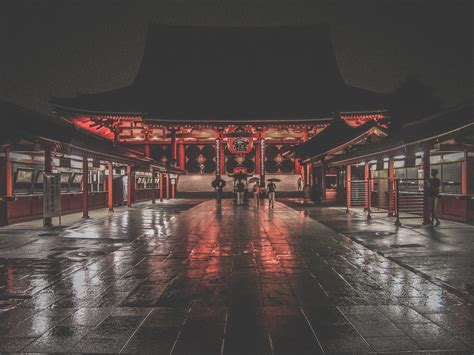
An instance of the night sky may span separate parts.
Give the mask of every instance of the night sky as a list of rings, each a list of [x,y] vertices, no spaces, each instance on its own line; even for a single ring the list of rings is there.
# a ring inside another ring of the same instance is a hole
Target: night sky
[[[395,0],[389,1],[335,0],[322,2],[306,0],[192,0],[107,1],[45,0],[30,1],[14,0],[8,5],[2,4],[0,15],[0,96],[28,107],[47,112],[49,96],[72,96],[78,93],[93,93],[128,85],[134,78],[142,56],[147,26],[150,21],[169,24],[197,24],[238,26],[288,24],[315,24],[323,22],[331,24],[333,41],[340,70],[348,84],[380,92],[388,92],[397,87],[406,75],[416,75],[427,85],[432,87],[448,106],[473,98],[473,1],[437,0]]]

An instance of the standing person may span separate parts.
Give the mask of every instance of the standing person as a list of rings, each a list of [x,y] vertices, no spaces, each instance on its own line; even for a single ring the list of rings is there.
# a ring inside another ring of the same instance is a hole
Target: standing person
[[[260,187],[257,181],[253,186],[253,193],[255,206],[257,206],[259,205],[260,191]]]
[[[431,169],[431,178],[427,181],[428,189],[428,207],[430,211],[431,219],[431,226],[435,225],[435,226],[439,226],[440,222],[436,215],[437,203],[440,191],[441,182],[439,178],[437,177],[438,173],[438,169]],[[436,224],[435,223],[436,220]]]
[[[301,176],[300,176],[297,181],[298,192],[299,191],[301,191],[302,187],[302,180]]]
[[[269,208],[274,208],[275,197],[276,187],[275,183],[272,180],[267,186],[268,195],[269,199]]]
[[[225,181],[221,179],[219,175],[217,175],[215,180],[212,182],[212,186],[213,186],[216,192],[217,203],[220,204],[221,204],[222,199],[222,195],[223,189],[225,185]]]
[[[237,192],[237,205],[241,205],[243,204],[245,187],[244,183],[240,180],[239,181],[236,186]]]

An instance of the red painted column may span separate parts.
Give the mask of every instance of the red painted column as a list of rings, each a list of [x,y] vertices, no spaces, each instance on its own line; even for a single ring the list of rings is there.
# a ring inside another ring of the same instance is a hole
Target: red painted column
[[[295,174],[299,174],[298,175],[301,173],[301,169],[299,161],[295,156],[294,159],[294,166],[295,166],[294,170]]]
[[[321,163],[321,183],[320,181],[321,187],[321,197],[324,202],[326,199],[326,179],[327,165],[325,161],[323,160]]]
[[[262,136],[260,139],[260,172],[261,186],[264,187],[265,187],[265,153],[266,151],[265,140]]]
[[[346,166],[346,211],[349,212],[349,208],[351,207],[350,199],[351,195],[351,166],[352,165],[348,164]]]
[[[466,195],[468,194],[468,167],[467,169],[468,163],[468,152],[466,148],[464,151],[464,159],[461,163],[461,194],[465,196]]]
[[[112,162],[108,162],[108,206],[109,212],[113,212],[113,167]]]
[[[131,165],[127,165],[127,207],[129,207],[129,209],[132,205],[132,169]]]
[[[82,218],[89,218],[88,211],[89,213],[89,174],[88,159],[85,155],[82,160],[83,164],[83,168],[82,187],[82,194],[83,214]]]
[[[174,162],[177,163],[177,152],[176,133],[176,129],[172,129],[171,132],[171,157]]]
[[[369,163],[367,162],[365,162],[364,169],[364,175],[365,187],[366,191],[365,204],[364,208],[367,209],[369,208],[369,199],[370,191],[369,180],[370,176]]]
[[[185,145],[182,143],[178,145],[179,152],[178,154],[179,168],[182,170],[186,169],[185,168]]]
[[[422,160],[423,164],[423,177],[424,181],[423,198],[423,225],[430,225],[430,212],[428,204],[428,189],[427,182],[430,177],[430,147],[426,146],[423,149],[423,156]]]
[[[159,175],[159,188],[160,186],[159,192],[160,202],[164,201],[163,200],[163,189],[164,185],[163,187],[164,174],[160,172]]]
[[[47,175],[52,173],[52,162],[53,164],[52,156],[52,152],[51,148],[47,147],[44,152],[44,171]],[[45,217],[43,221],[43,225],[47,227],[51,227],[52,225],[52,218],[50,217]]]
[[[171,184],[171,199],[175,199],[175,184]],[[176,184],[176,181],[175,182]]]
[[[166,181],[166,199],[169,200],[170,194],[170,187],[169,174],[167,173],[162,175],[166,176],[165,177]]]
[[[255,157],[255,175],[260,174],[261,164],[261,159],[260,142],[258,138],[255,147],[256,152]]]
[[[7,152],[6,155],[6,186],[5,190],[6,192],[6,196],[13,196],[13,163],[10,161],[9,156],[9,152]]]
[[[152,169],[152,202],[153,204],[156,203],[156,185],[155,181],[156,175],[155,170]],[[160,182],[159,182],[161,185],[161,174],[160,177]],[[160,189],[160,196],[161,194],[161,187]]]

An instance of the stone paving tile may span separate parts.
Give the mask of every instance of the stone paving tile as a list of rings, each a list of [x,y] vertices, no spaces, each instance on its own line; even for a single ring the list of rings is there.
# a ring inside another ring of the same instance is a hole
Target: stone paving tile
[[[287,354],[435,350],[466,350],[472,347],[473,308],[458,296],[309,218],[279,203],[270,211],[263,204],[258,208],[236,207],[226,199],[220,209],[212,200],[184,212],[192,203],[183,207],[160,205],[137,208],[80,226],[73,231],[66,231],[56,237],[40,238],[17,249],[8,259],[0,257],[0,298],[20,303],[16,308],[0,313],[0,346],[9,351],[127,353],[218,354]],[[44,258],[33,258],[28,255],[35,247]]]

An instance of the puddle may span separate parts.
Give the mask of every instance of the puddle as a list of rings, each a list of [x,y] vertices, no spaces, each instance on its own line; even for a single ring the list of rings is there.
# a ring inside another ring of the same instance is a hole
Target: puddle
[[[381,231],[379,232],[374,232],[375,236],[388,236],[396,234],[398,232],[385,231]]]
[[[414,244],[392,244],[391,247],[394,248],[412,248],[425,247],[425,245],[418,244],[412,243]]]
[[[54,236],[59,236],[59,233],[51,232],[47,232],[45,233],[41,233],[37,235],[43,237]]]

